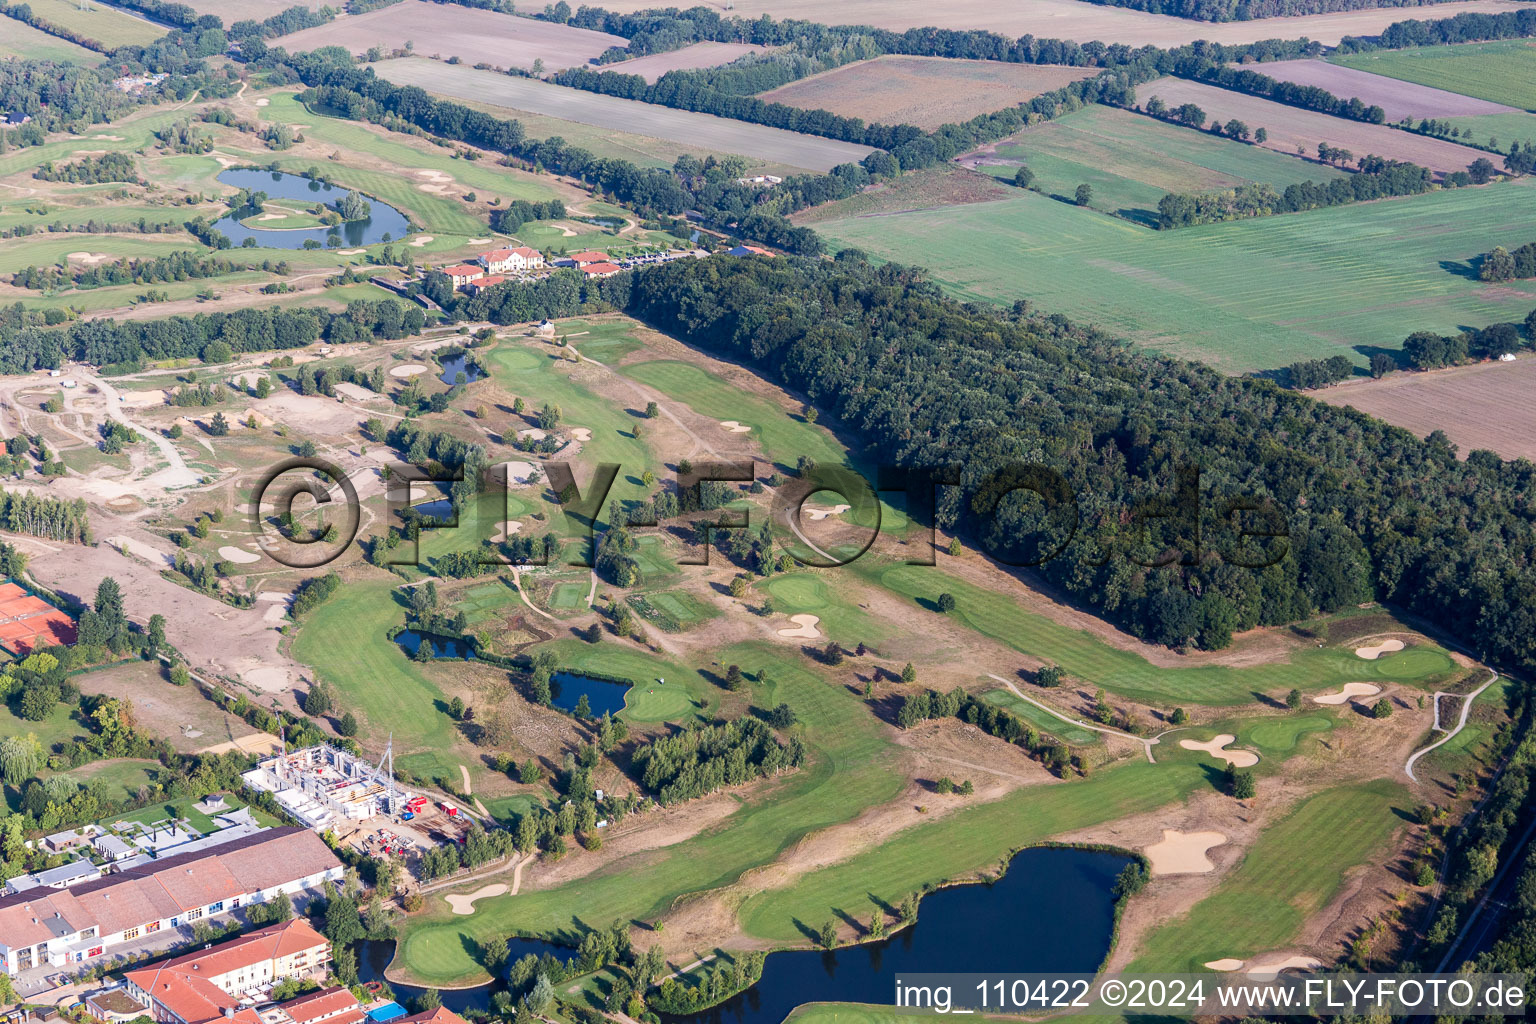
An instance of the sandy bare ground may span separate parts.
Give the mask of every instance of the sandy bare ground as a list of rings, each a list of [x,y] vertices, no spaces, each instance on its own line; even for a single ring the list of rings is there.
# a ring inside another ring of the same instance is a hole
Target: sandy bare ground
[[[1358,657],[1367,660],[1377,660],[1382,654],[1402,651],[1405,645],[1401,639],[1389,638],[1372,645],[1358,647],[1355,652]]]
[[[1412,116],[1416,119],[1515,112],[1516,108],[1330,63],[1326,61],[1304,59],[1269,62],[1251,68],[1278,80],[1319,87],[1343,98],[1359,98],[1365,105],[1381,105],[1389,122]]]
[[[1227,835],[1216,831],[1203,831],[1186,833],[1173,829],[1164,829],[1162,841],[1146,847],[1143,851],[1150,863],[1152,875],[1207,873],[1215,870],[1215,864],[1208,858],[1206,850],[1227,843]]]
[[[490,539],[494,543],[499,543],[518,533],[522,530],[523,525],[520,521],[505,521],[498,525],[497,529]]]
[[[1313,957],[1301,955],[1277,956],[1271,955],[1257,961],[1248,966],[1245,973],[1249,977],[1258,980],[1272,979],[1285,969],[1314,969],[1322,966],[1321,962]]]
[[[1223,958],[1217,960],[1206,962],[1203,966],[1214,971],[1227,972],[1238,970],[1243,966],[1244,961],[1236,958]]]
[[[227,545],[219,548],[219,556],[228,561],[240,564],[251,564],[260,560],[260,556],[254,553],[235,546]]]
[[[1414,16],[1448,18],[1463,12],[1498,12],[1514,10],[1523,5],[1491,0],[1434,5],[1431,15],[1392,7],[1322,15],[1211,23],[1069,0],[1036,0],[1001,4],[987,0],[842,0],[833,6],[821,0],[731,0],[730,14],[749,20],[766,13],[776,18],[797,18],[834,25],[865,25],[896,30],[925,27],[992,30],[1014,39],[1027,33],[1038,37],[1173,47],[1201,40],[1223,43],[1240,43],[1268,39],[1305,37],[1333,46],[1345,35],[1374,35],[1392,23]],[[604,9],[624,13],[655,7],[655,0],[604,0]],[[702,0],[704,5],[724,12],[727,0]]]
[[[624,74],[641,75],[648,83],[653,83],[668,71],[712,67],[732,62],[749,53],[760,52],[766,48],[753,44],[714,42],[699,42],[675,51],[653,54],[606,66],[602,69]]]
[[[1338,706],[1349,702],[1356,697],[1371,696],[1381,691],[1381,687],[1373,684],[1358,682],[1346,683],[1339,691],[1315,695],[1311,698],[1315,703],[1323,705]]]
[[[1280,104],[1269,100],[1194,81],[1167,77],[1136,87],[1137,102],[1143,104],[1156,95],[1171,107],[1194,102],[1213,120],[1223,122],[1236,117],[1255,129],[1262,127],[1269,133],[1264,147],[1295,156],[1299,148],[1308,156],[1316,157],[1319,142],[1349,150],[1357,161],[1368,154],[1415,163],[1441,173],[1463,170],[1474,161],[1487,156],[1483,151],[1438,139]]]
[[[777,634],[781,637],[790,638],[819,639],[822,635],[818,628],[819,617],[811,614],[798,614],[790,617],[790,621],[797,625],[779,629]]]
[[[1259,755],[1255,752],[1239,749],[1225,750],[1226,745],[1234,742],[1236,737],[1231,734],[1219,734],[1211,740],[1202,742],[1191,739],[1180,740],[1180,746],[1185,749],[1203,751],[1214,757],[1237,767],[1249,767],[1259,762]]]
[[[1528,400],[1536,386],[1536,358],[1524,355],[1509,363],[1491,361],[1433,371],[1393,373],[1378,379],[1364,379],[1311,393],[1315,397],[1332,405],[1349,406],[1424,437],[1437,428],[1444,431],[1464,458],[1473,449],[1489,449],[1505,459],[1536,459],[1536,404]],[[1531,282],[1511,285],[1483,285],[1484,289],[1510,289],[1531,292]]]
[[[389,370],[390,376],[398,378],[409,378],[426,372],[428,368],[422,364],[404,364],[406,365],[397,366]]]
[[[455,915],[467,916],[474,914],[474,903],[478,900],[502,895],[508,892],[509,888],[506,884],[496,883],[483,887],[468,895],[453,894],[443,897]]]
[[[735,433],[747,433],[751,431],[751,427],[734,420],[728,420],[726,421],[720,421],[720,426],[730,432]]]
[[[450,4],[434,4],[416,0],[406,1],[357,16],[341,16],[331,23],[281,37],[281,44],[292,53],[329,45],[343,46],[358,55],[377,45],[387,50],[402,48],[408,40],[414,43],[414,51],[426,56],[459,57],[470,65],[486,61],[493,66],[530,69],[535,60],[542,60],[546,70],[555,71],[585,63],[610,47],[628,45],[622,37],[571,26]]]
[[[573,439],[582,442],[586,442],[592,440],[592,432],[589,428],[579,427],[570,427],[569,431]]]
[[[1052,65],[1031,65],[989,61],[889,55],[844,66],[759,94],[761,100],[807,109],[823,109],[842,116],[860,118],[870,123],[912,124],[932,131],[945,123],[957,123],[1016,104],[1093,74],[1095,69]]]
[[[268,733],[259,732],[251,735],[211,746],[198,751],[199,754],[219,754],[229,752],[238,752],[262,755],[281,751],[281,742],[279,738]]]
[[[831,517],[840,515],[848,511],[852,506],[845,504],[839,504],[830,507],[804,506],[801,513],[814,521],[821,521]]]

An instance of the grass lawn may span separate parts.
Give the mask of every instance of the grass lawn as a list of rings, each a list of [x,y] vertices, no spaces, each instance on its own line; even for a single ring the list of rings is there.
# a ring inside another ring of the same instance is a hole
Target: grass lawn
[[[76,719],[76,706],[60,703],[55,706],[47,717],[41,721],[30,721],[22,718],[4,705],[0,705],[0,740],[15,736],[36,735],[46,751],[50,751],[54,746],[86,735],[88,730]],[[12,708],[17,698],[13,698]]]
[[[707,715],[711,707],[717,704],[718,691],[697,672],[680,664],[634,648],[632,644],[607,641],[594,645],[574,640],[561,640],[550,646],[560,659],[559,668],[567,671],[629,679],[635,684],[626,694],[625,719],[637,723],[677,721],[699,714]],[[656,679],[666,679],[665,684],[657,684]]]
[[[557,611],[575,611],[585,609],[587,605],[587,595],[590,590],[590,585],[586,582],[562,582],[555,585],[551,593],[550,602],[551,608]]]
[[[1463,116],[1446,119],[1464,132],[1468,129],[1472,130],[1471,140],[1481,144],[1491,145],[1506,152],[1512,143],[1519,142],[1526,144],[1536,143],[1536,115],[1522,112],[1512,113]],[[1498,166],[1502,166],[1502,161],[1493,153],[1488,157]]]
[[[957,603],[955,614],[969,626],[1030,656],[1047,656],[1070,676],[1126,697],[1155,705],[1202,704],[1216,707],[1252,703],[1255,693],[1282,695],[1294,687],[1306,692],[1340,687],[1344,682],[1382,680],[1426,688],[1453,675],[1457,668],[1444,650],[1425,642],[1376,661],[1364,661],[1347,648],[1299,648],[1290,659],[1243,668],[1209,665],[1185,668],[1158,668],[1135,653],[1110,646],[1086,631],[1075,630],[1025,610],[1003,596],[952,577],[933,567],[899,565],[875,570],[879,582],[895,592],[932,604],[941,592],[951,592]]]
[[[348,582],[330,599],[305,616],[294,645],[294,656],[339,690],[342,710],[353,710],[365,724],[365,736],[379,738],[391,732],[401,755],[422,750],[449,750],[455,743],[450,719],[435,708],[444,699],[441,690],[396,645],[385,640],[385,632],[405,619],[391,579]]]
[[[1245,958],[1285,947],[1294,941],[1306,919],[1324,907],[1345,883],[1346,872],[1373,856],[1407,820],[1412,803],[1405,788],[1393,782],[1379,781],[1327,791],[1304,800],[1293,812],[1261,834],[1243,860],[1215,893],[1195,905],[1189,912],[1144,936],[1142,954],[1124,970],[1128,973],[1200,971],[1204,963],[1226,957]]]
[[[1326,181],[1345,173],[1270,150],[1171,124],[1125,110],[1094,104],[1055,120],[1029,127],[996,147],[997,156],[1023,161],[1035,174],[1035,187],[1055,197],[1070,198],[1082,182],[1092,186],[1091,208],[1124,216],[1153,227],[1157,222],[1157,203],[1169,192],[1215,191],[1252,183],[1267,183],[1279,189],[1307,180]],[[983,165],[980,170],[1010,182],[1018,168],[1005,165]]]
[[[192,827],[206,834],[218,828],[215,822],[195,808],[196,800],[190,796],[154,803],[128,814],[105,820],[101,823],[132,822],[148,825],[161,821],[175,819],[186,819]],[[231,811],[247,805],[253,816],[259,823],[271,827],[277,827],[282,823],[257,807],[247,804],[235,795],[226,793],[223,798]]]
[[[73,252],[105,253],[114,258],[157,257],[184,250],[207,251],[192,239],[160,235],[96,235],[70,232],[55,235],[19,237],[0,241],[0,272],[13,273],[28,266],[44,266],[64,263],[67,254]],[[69,301],[89,302],[90,292],[71,292],[67,297]],[[136,293],[151,287],[159,288],[167,286],[134,286]],[[67,298],[62,296],[51,301],[57,303]],[[200,286],[208,282],[195,282]]]
[[[771,784],[771,799],[745,788],[741,807],[720,825],[670,847],[624,858],[598,873],[561,886],[480,901],[472,917],[455,917],[433,900],[428,912],[405,921],[396,959],[415,980],[434,985],[464,984],[486,976],[469,951],[491,935],[522,934],[570,940],[581,932],[581,926],[604,927],[616,920],[646,919],[668,909],[677,895],[728,885],[748,869],[770,862],[808,833],[853,818],[865,808],[895,798],[906,781],[894,766],[884,728],[858,699],[772,648],[753,644],[720,651],[720,660],[739,664],[752,675],[766,667],[771,683],[753,687],[753,703],[766,707],[785,701],[796,709],[810,754],[806,768]]]
[[[1286,755],[1294,752],[1305,737],[1311,733],[1328,731],[1335,727],[1335,719],[1330,713],[1315,712],[1274,718],[1267,718],[1238,729],[1235,747],[1256,747],[1262,754],[1271,756]]]
[[[1536,280],[1492,287],[1474,280],[1466,261],[1498,244],[1523,244],[1536,182],[1523,180],[1483,187],[1162,232],[1027,193],[1001,201],[819,222],[817,228],[834,248],[857,247],[876,257],[929,268],[933,278],[962,299],[1011,303],[1019,298],[1127,338],[1149,349],[1206,362],[1225,373],[1278,368],[1298,360],[1343,354],[1362,366],[1376,348],[1395,350],[1416,329],[1455,333],[1464,326],[1522,319],[1536,302]]]
[[[891,635],[890,624],[866,613],[845,598],[841,590],[829,586],[824,575],[807,571],[772,576],[756,584],[755,589],[770,596],[775,617],[812,613],[820,618],[817,628],[827,637],[850,649],[861,642],[877,646]],[[792,624],[786,621],[781,624],[788,629]],[[834,569],[827,572],[835,574],[840,570]]]
[[[1050,734],[1070,745],[1081,746],[1099,742],[1099,736],[1091,731],[1071,724],[1030,702],[1023,700],[1007,689],[997,689],[983,693],[980,698],[988,703],[1005,709],[1031,724],[1037,729]]]
[[[721,615],[720,611],[688,590],[673,590],[631,596],[627,601],[638,615],[660,628],[670,632],[684,632]]]
[[[109,49],[127,45],[148,45],[166,34],[167,30],[142,18],[134,17],[122,11],[104,4],[90,4],[87,10],[74,0],[27,0],[34,14],[52,24],[79,34],[83,37],[103,44]]]
[[[131,759],[112,759],[89,764],[62,774],[83,786],[92,782],[99,782],[105,787],[108,799],[121,800],[134,796],[141,786],[151,785],[162,769],[158,761]]]
[[[62,38],[45,33],[27,24],[0,14],[0,59],[18,58],[28,60],[47,60],[84,66],[93,66],[103,59],[101,55]]]
[[[1489,42],[1378,51],[1334,56],[1327,59],[1336,64],[1529,110],[1536,109],[1536,51],[1525,38]]]
[[[643,347],[643,343],[635,336],[636,325],[626,318],[595,321],[576,319],[559,321],[557,330],[559,335],[566,337],[583,356],[611,366],[624,356]]]
[[[1155,765],[1140,761],[1128,762],[1087,779],[1025,788],[997,801],[979,804],[903,831],[879,847],[804,876],[791,886],[755,893],[741,904],[741,924],[749,934],[777,942],[805,942],[808,930],[843,911],[863,918],[872,895],[893,904],[927,884],[962,876],[995,864],[1012,851],[1044,841],[1051,836],[1180,801],[1198,786],[1208,785],[1206,773],[1197,765],[1183,759]]]

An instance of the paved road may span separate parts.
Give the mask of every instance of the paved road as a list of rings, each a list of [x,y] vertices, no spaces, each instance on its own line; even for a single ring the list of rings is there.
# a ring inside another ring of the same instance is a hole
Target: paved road
[[[1405,764],[1405,772],[1412,781],[1419,781],[1413,771],[1414,764],[1423,756],[1454,738],[1465,726],[1473,703],[1480,694],[1500,678],[1496,671],[1490,670],[1491,678],[1481,686],[1465,696],[1456,727],[1440,739],[1410,755]]]

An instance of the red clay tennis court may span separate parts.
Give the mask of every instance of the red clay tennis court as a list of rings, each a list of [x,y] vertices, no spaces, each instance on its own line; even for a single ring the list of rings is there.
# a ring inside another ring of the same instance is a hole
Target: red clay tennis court
[[[37,647],[72,644],[76,639],[76,624],[70,616],[30,593],[24,588],[13,582],[0,583],[0,646],[18,655],[25,655]]]

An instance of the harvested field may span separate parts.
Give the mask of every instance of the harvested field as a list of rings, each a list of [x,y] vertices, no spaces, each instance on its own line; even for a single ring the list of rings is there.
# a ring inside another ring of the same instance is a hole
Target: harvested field
[[[1536,408],[1528,399],[1536,388],[1536,358],[1522,357],[1511,363],[1489,362],[1428,372],[1395,373],[1382,378],[1349,383],[1313,393],[1314,397],[1333,405],[1349,406],[1425,437],[1433,430],[1442,430],[1458,448],[1463,457],[1473,449],[1488,449],[1507,459],[1523,458],[1536,460]]]
[[[753,44],[714,42],[699,42],[674,51],[653,54],[603,66],[602,70],[641,76],[649,83],[653,83],[668,71],[714,67],[731,62],[749,53],[760,52],[767,48]]]
[[[776,18],[797,18],[838,25],[866,25],[900,31],[911,28],[988,29],[1013,38],[1028,33],[1038,37],[1173,47],[1203,39],[1224,44],[1305,37],[1333,46],[1345,35],[1375,35],[1390,24],[1415,15],[1398,8],[1369,9],[1331,14],[1212,23],[1069,0],[1031,0],[1027,3],[998,4],[980,0],[948,0],[940,5],[927,0],[844,0],[832,7],[821,0],[753,0],[729,4],[724,0],[704,0],[704,5],[748,20],[766,13]],[[1466,12],[1503,12],[1529,5],[1490,0],[1437,4],[1426,17],[1447,18]],[[606,0],[603,8],[624,14],[655,7],[654,0]]]
[[[940,166],[903,175],[895,181],[875,186],[838,203],[814,207],[794,216],[795,224],[813,224],[819,221],[848,217],[878,216],[892,213],[925,211],[1005,199],[1017,194],[1017,190],[1003,184],[988,176],[952,166]]]
[[[34,60],[49,60],[91,66],[102,60],[101,55],[64,39],[43,32],[27,24],[4,15],[0,15],[0,59],[15,58]]]
[[[1483,151],[1378,125],[1348,120],[1197,82],[1168,77],[1136,87],[1138,104],[1157,96],[1173,108],[1185,103],[1196,103],[1211,119],[1223,122],[1236,117],[1255,129],[1262,127],[1268,130],[1267,148],[1293,155],[1300,149],[1315,157],[1319,142],[1350,150],[1357,159],[1368,154],[1415,163],[1441,173],[1463,170],[1474,161],[1487,155]]]
[[[278,14],[291,7],[300,6],[315,10],[322,6],[324,0],[240,0],[240,11],[239,18],[248,18],[260,21]],[[227,24],[237,19],[229,18],[229,0],[186,0],[187,5],[201,14],[214,14],[225,18]]]
[[[529,68],[538,59],[549,72],[583,64],[610,47],[627,45],[626,39],[609,34],[453,4],[437,4],[416,0],[407,1],[360,15],[338,17],[334,22],[282,37],[280,43],[292,53],[330,45],[343,46],[358,55],[377,45],[391,51],[413,41],[415,53],[446,59],[455,55],[470,65],[484,61],[495,67]]]
[[[1491,42],[1342,55],[1329,59],[1334,63],[1405,81],[1433,87],[1527,110],[1536,110],[1536,46],[1524,38]]]
[[[1381,105],[1390,123],[1409,116],[1417,119],[1512,112],[1515,108],[1443,89],[1403,81],[1356,68],[1317,59],[1269,62],[1252,68],[1275,79],[1324,89],[1342,98],[1358,97],[1366,105]]]
[[[92,4],[85,10],[74,0],[28,0],[28,4],[35,15],[51,23],[112,48],[125,45],[146,45],[164,36],[167,30],[144,19],[100,3]]]
[[[839,164],[860,161],[872,148],[724,118],[577,90],[525,78],[516,78],[462,66],[448,65],[419,58],[385,61],[376,66],[381,76],[396,84],[417,86],[442,97],[476,99],[607,128],[692,144],[706,139],[712,149],[781,162],[812,170],[826,171]]]
[[[871,123],[910,124],[929,130],[996,111],[1094,74],[1096,69],[1050,65],[1029,65],[980,60],[962,60],[892,55],[850,64],[759,94],[759,99],[805,109],[823,109],[842,116],[857,117]]]

